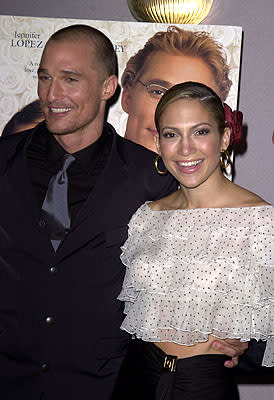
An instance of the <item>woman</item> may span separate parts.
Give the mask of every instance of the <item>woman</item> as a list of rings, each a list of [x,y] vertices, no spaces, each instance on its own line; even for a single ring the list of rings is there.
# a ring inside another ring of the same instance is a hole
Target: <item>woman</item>
[[[154,115],[157,104],[164,92],[172,86],[178,83],[188,81],[195,81],[203,83],[210,87],[225,101],[229,92],[232,83],[229,77],[229,69],[224,50],[221,45],[217,42],[206,32],[196,32],[184,30],[174,26],[170,26],[167,31],[158,32],[146,42],[145,46],[129,59],[121,79],[122,89],[122,108],[128,115],[125,137],[156,152],[153,136],[156,131],[154,120]]]
[[[234,138],[230,128],[225,126],[224,109],[221,100],[213,90],[200,83],[187,82],[176,85],[165,93],[156,108],[155,123],[159,134],[155,134],[156,147],[167,169],[179,182],[179,189],[169,196],[157,201],[143,204],[129,222],[129,237],[123,247],[122,260],[127,269],[123,287],[118,299],[125,301],[125,318],[122,328],[139,339],[139,350],[135,355],[141,368],[138,374],[138,382],[133,389],[141,399],[204,400],[232,399],[233,382],[230,372],[223,365],[225,357],[212,348],[211,343],[216,339],[234,338],[244,342],[253,339],[268,340],[262,365],[274,366],[274,257],[274,208],[259,197],[229,181],[222,173],[220,165],[225,168],[230,162],[227,149]],[[156,158],[156,169],[160,172]]]

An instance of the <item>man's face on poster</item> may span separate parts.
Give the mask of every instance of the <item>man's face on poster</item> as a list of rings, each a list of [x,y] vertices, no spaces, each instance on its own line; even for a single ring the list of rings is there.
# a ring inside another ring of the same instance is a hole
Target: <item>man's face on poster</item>
[[[140,74],[137,74],[132,87],[124,87],[122,95],[122,102],[123,110],[128,113],[128,118],[125,137],[156,152],[153,136],[156,132],[154,120],[154,115],[157,104],[149,95],[144,85],[158,84],[168,89],[178,83],[188,81],[195,81],[205,84],[213,89],[218,95],[218,88],[216,84],[210,67],[201,59],[197,57],[187,56],[178,53],[174,54],[167,53],[163,51],[159,51],[154,53],[146,62]]]

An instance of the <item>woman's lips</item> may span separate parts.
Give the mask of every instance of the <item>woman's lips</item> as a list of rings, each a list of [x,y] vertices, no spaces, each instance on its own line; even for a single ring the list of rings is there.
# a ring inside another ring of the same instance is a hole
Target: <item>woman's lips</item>
[[[180,170],[181,171],[188,174],[196,172],[200,167],[202,162],[203,162],[203,159],[199,159],[200,160],[177,161],[176,163]]]

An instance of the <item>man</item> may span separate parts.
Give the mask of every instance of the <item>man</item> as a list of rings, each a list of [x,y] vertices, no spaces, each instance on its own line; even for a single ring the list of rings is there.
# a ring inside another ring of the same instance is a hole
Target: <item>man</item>
[[[134,211],[145,201],[159,198],[174,190],[177,186],[171,178],[158,175],[153,167],[154,153],[118,136],[112,127],[104,121],[106,105],[115,92],[117,87],[116,60],[112,44],[100,31],[87,26],[75,25],[63,29],[52,35],[45,47],[38,72],[38,93],[46,122],[42,122],[34,129],[2,139],[0,145],[0,271],[0,395],[1,399],[21,400],[56,399],[111,399],[113,388],[130,339],[120,328],[124,305],[116,300],[122,285],[124,269],[120,261],[120,248],[127,236],[127,224]],[[59,214],[54,214],[51,200],[57,196],[54,187],[63,185],[68,191],[68,203],[57,207]],[[62,225],[60,214],[68,207],[70,216]],[[236,356],[240,352],[230,347],[222,347],[230,356]],[[69,166],[63,162],[70,159]]]

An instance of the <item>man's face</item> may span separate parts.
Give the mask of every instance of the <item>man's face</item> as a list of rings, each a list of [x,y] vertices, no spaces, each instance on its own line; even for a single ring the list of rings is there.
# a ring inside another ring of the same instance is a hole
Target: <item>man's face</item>
[[[187,81],[195,81],[205,84],[210,87],[219,94],[218,89],[211,71],[207,64],[199,58],[175,54],[170,54],[160,51],[153,54],[146,62],[144,66],[143,71],[140,76],[136,76],[145,84],[157,83],[164,86],[168,89],[176,84]],[[156,151],[153,135],[157,132],[154,122],[154,115],[157,103],[152,101],[147,94],[145,87],[137,81],[132,88],[123,88],[122,101],[123,108],[128,114],[128,118],[125,137],[150,149]]]
[[[55,135],[61,135],[74,134],[83,135],[92,130],[94,131],[99,130],[104,117],[103,90],[105,78],[96,59],[95,53],[91,42],[84,38],[80,40],[71,40],[49,41],[42,56],[38,74],[39,81],[38,86],[38,93],[48,129]]]

